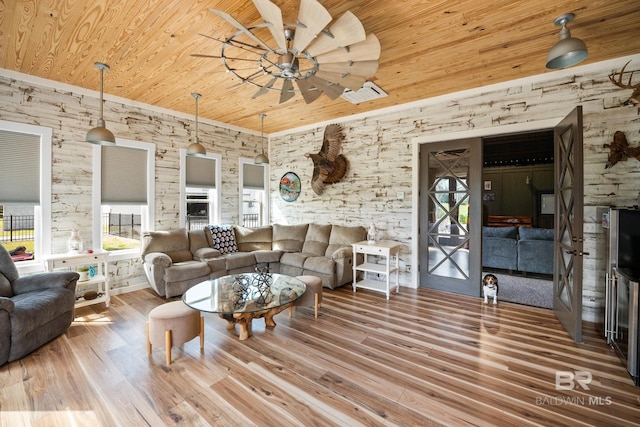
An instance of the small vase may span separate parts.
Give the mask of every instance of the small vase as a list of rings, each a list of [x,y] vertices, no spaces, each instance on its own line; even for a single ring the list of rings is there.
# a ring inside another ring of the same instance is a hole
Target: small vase
[[[76,254],[81,254],[83,247],[83,242],[81,238],[77,229],[73,229],[69,238],[67,242],[67,248],[69,253]]]
[[[374,224],[371,224],[367,233],[367,239],[369,244],[373,244],[376,242],[376,238],[377,232],[376,228]]]

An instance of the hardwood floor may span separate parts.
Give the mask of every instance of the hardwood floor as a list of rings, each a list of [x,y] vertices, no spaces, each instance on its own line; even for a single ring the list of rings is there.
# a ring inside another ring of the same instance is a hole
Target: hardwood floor
[[[313,308],[299,308],[290,319],[286,311],[275,317],[278,327],[266,330],[262,319],[254,320],[253,336],[243,343],[225,328],[225,322],[213,314],[205,317],[205,349],[201,354],[198,338],[172,351],[174,362],[166,368],[164,350],[157,347],[149,358],[145,341],[145,320],[150,309],[167,301],[146,290],[114,296],[109,310],[102,304],[78,309],[76,320],[66,334],[23,359],[0,367],[0,425],[5,426],[206,426],[333,426],[503,425],[507,426],[558,425],[632,426],[640,424],[639,388],[635,387],[613,351],[596,330],[586,327],[583,344],[573,344],[550,311],[501,302],[496,306],[482,304],[480,299],[422,289],[402,289],[387,302],[382,294],[364,291],[353,294],[349,286],[335,291],[325,290],[318,320],[314,320]],[[555,390],[556,371],[589,371],[593,378],[587,389]]]

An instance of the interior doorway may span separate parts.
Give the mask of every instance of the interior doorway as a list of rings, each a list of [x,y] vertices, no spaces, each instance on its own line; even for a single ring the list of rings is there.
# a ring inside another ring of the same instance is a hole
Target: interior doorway
[[[482,258],[483,274],[491,273],[498,277],[500,285],[500,300],[548,309],[553,309],[553,246],[554,212],[553,205],[554,183],[554,131],[550,129],[486,137],[482,138],[483,153],[482,240]]]

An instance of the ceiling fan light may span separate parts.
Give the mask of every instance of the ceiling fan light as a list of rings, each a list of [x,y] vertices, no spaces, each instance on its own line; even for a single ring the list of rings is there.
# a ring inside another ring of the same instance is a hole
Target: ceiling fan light
[[[546,67],[550,69],[562,69],[576,64],[585,59],[588,55],[586,44],[580,39],[571,37],[570,30],[566,27],[566,23],[573,20],[575,14],[569,13],[559,17],[554,21],[555,25],[563,25],[560,34],[560,39],[550,50],[547,56]]]

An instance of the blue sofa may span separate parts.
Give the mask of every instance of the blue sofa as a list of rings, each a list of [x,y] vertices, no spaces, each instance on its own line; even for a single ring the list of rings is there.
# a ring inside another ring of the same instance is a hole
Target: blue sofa
[[[505,227],[490,227],[484,226],[482,233],[482,266],[487,267],[527,273],[553,274],[554,248],[554,229],[509,226]]]
[[[518,269],[517,258],[517,229],[515,226],[501,227],[492,227],[484,226],[482,232],[482,266],[485,267],[503,269],[512,271]]]
[[[517,270],[525,272],[548,274],[553,274],[554,258],[554,229],[535,228],[519,227],[518,233],[519,235],[518,245]]]

